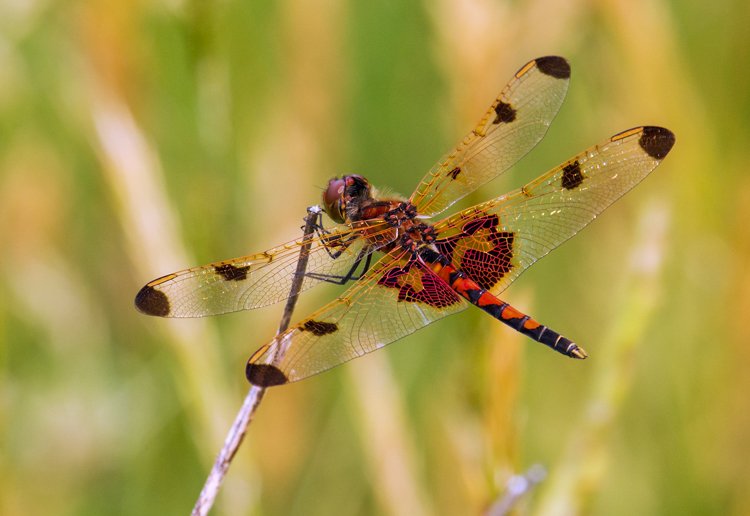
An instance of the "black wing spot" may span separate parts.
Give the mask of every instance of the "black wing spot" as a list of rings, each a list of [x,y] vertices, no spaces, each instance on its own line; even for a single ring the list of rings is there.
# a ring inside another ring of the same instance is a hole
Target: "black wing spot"
[[[144,286],[138,293],[135,299],[135,307],[141,312],[148,315],[163,317],[169,316],[170,310],[170,306],[168,298],[164,293],[150,286]]]
[[[246,367],[246,377],[251,384],[261,387],[268,387],[285,384],[289,381],[285,374],[280,369],[273,365],[267,364],[256,364],[248,363]]]
[[[571,70],[569,62],[566,59],[559,56],[547,56],[535,60],[537,66],[540,71],[545,74],[558,79],[569,79],[571,74]]]
[[[230,281],[242,281],[247,279],[247,273],[250,267],[249,266],[239,267],[234,266],[230,264],[225,264],[215,267],[215,271],[222,276],[225,280]]]
[[[578,161],[576,161],[567,165],[563,168],[562,187],[567,190],[573,189],[579,186],[583,181],[583,176],[580,169],[580,165]]]
[[[449,172],[448,171],[448,175],[452,177],[453,180],[456,180],[461,171],[460,167],[456,167]]]
[[[653,126],[647,126],[643,128],[643,132],[639,140],[639,144],[648,155],[657,160],[662,160],[670,151],[676,140],[675,136],[672,132],[665,128]]]
[[[516,120],[517,111],[513,108],[511,104],[506,103],[500,100],[498,104],[495,108],[495,110],[497,117],[493,123],[493,124],[506,123],[510,123]]]
[[[327,335],[338,331],[338,325],[334,323],[323,322],[310,320],[300,327],[301,330],[310,332],[314,335],[319,337]]]

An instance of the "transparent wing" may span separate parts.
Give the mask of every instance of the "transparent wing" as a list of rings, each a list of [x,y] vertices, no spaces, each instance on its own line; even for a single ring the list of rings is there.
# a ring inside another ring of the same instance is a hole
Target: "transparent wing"
[[[302,246],[306,243],[310,244],[308,264],[301,290],[305,290],[326,279],[344,278],[359,259],[363,260],[367,255],[396,238],[396,230],[380,220],[373,220],[341,225],[328,229],[326,234],[317,234],[308,239],[301,238],[262,253],[185,270],[164,276],[149,283],[140,290],[135,299],[136,308],[145,314],[164,317],[200,317],[220,314],[269,305],[285,299],[289,296]]]
[[[504,172],[536,146],[546,133],[563,102],[569,85],[570,71],[569,63],[563,57],[547,56],[532,61],[519,70],[490,108],[474,130],[436,164],[424,178],[410,199],[421,215],[430,217],[441,212],[456,201]]]
[[[341,297],[279,336],[254,354],[247,366],[247,377],[253,385],[269,386],[282,384],[302,379],[378,349],[407,335],[443,317],[464,310],[469,304],[421,262],[402,249],[396,249],[382,259],[360,280]]]
[[[517,191],[468,209],[436,224],[438,236],[436,246],[459,269],[485,289],[496,295],[503,291],[527,268],[591,222],[594,218],[642,180],[656,167],[672,148],[676,138],[669,130],[658,127],[640,127],[618,134],[568,161]]]

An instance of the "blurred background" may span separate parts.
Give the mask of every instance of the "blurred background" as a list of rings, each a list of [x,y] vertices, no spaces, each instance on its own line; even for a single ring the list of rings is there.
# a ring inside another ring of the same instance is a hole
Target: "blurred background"
[[[133,297],[146,281],[183,268],[254,253],[299,237],[306,206],[315,205],[330,176],[356,173],[408,195],[431,166],[473,127],[516,70],[535,57],[555,53],[569,58],[574,72],[567,100],[543,143],[515,168],[456,206],[455,210],[511,191],[610,135],[643,124],[667,126],[677,134],[677,146],[654,173],[577,237],[526,272],[503,298],[583,346],[591,357],[585,362],[569,360],[507,329],[476,309],[442,320],[386,349],[302,382],[268,391],[212,513],[249,515],[480,514],[497,498],[512,475],[542,463],[550,475],[517,508],[518,514],[750,514],[750,481],[750,165],[750,3],[740,0],[710,3],[653,0],[559,1],[442,0],[417,2],[124,0],[2,0],[0,8],[0,510],[3,515],[188,514],[249,386],[243,376],[247,357],[273,337],[283,306],[200,320],[165,321],[136,313]],[[343,289],[323,286],[302,295],[295,321],[332,299]]]

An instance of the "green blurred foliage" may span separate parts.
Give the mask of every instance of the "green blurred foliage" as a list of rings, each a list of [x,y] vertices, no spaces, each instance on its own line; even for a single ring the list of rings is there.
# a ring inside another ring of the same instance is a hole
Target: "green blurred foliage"
[[[188,514],[248,388],[242,372],[248,356],[273,336],[282,308],[274,307],[202,321],[163,321],[139,315],[133,307],[134,295],[145,282],[174,270],[256,252],[298,237],[305,207],[316,203],[330,176],[356,172],[406,195],[439,157],[468,132],[517,68],[539,55],[560,54],[572,61],[573,78],[567,100],[546,139],[512,171],[469,197],[462,207],[513,189],[606,137],[639,124],[663,125],[677,133],[677,144],[663,166],[580,235],[531,269],[504,295],[507,300],[585,347],[591,358],[584,363],[567,360],[514,334],[475,310],[441,321],[372,356],[267,394],[216,504],[213,514],[479,514],[500,494],[509,476],[541,462],[551,474],[517,510],[527,514],[748,514],[750,510],[750,357],[746,319],[750,309],[750,66],[750,4],[740,0],[702,4],[653,0],[594,2],[407,2],[117,1],[0,2],[0,406],[0,513],[9,515]],[[302,296],[296,315],[302,317],[342,291],[321,286]]]

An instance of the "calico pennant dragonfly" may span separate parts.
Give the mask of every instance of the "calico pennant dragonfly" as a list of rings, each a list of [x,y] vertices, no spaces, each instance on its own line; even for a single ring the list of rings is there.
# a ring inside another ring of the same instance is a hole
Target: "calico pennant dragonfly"
[[[301,248],[308,245],[308,265],[300,286],[300,292],[324,281],[352,285],[342,296],[273,339],[250,358],[246,368],[247,379],[254,385],[267,387],[300,380],[387,345],[439,319],[474,305],[525,335],[571,358],[585,359],[584,349],[497,298],[525,269],[590,223],[595,217],[643,179],[665,158],[676,140],[671,130],[647,125],[624,131],[589,149],[519,189],[431,224],[428,220],[490,180],[499,176],[539,143],[561,106],[569,85],[570,65],[563,57],[549,56],[530,61],[516,73],[476,127],[432,168],[409,199],[379,195],[366,179],[355,174],[332,179],[323,194],[324,210],[337,225],[325,229],[320,219],[314,234],[257,254],[173,273],[150,282],[138,292],[135,303],[138,310],[149,315],[165,317],[200,317],[262,307],[288,298]],[[371,265],[375,251],[385,255]]]

